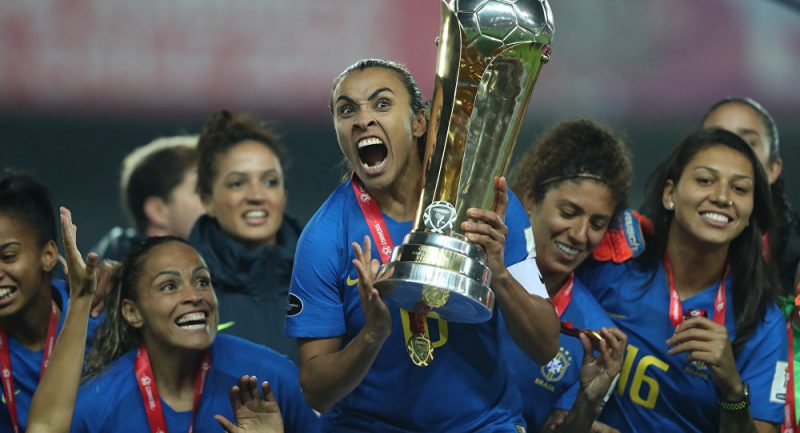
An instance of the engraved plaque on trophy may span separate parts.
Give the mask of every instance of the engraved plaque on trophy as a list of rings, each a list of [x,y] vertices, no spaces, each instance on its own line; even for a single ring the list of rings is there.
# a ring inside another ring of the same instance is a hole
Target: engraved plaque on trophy
[[[410,311],[434,312],[443,320],[467,323],[483,322],[491,318],[495,295],[490,288],[491,277],[482,248],[467,241],[459,226],[466,220],[466,210],[472,207],[490,209],[494,200],[494,177],[505,173],[541,66],[549,60],[549,47],[554,31],[552,13],[546,0],[441,0],[441,25],[438,43],[435,89],[432,103],[424,165],[425,178],[413,230],[393,252],[390,262],[380,270],[375,285],[386,300]]]

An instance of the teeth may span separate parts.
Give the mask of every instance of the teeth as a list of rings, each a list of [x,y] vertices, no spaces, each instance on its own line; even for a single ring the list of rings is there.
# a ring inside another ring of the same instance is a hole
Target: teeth
[[[205,328],[206,327],[205,323],[201,323],[197,324],[181,325],[181,328],[185,330],[200,330]]]
[[[357,143],[358,149],[361,149],[368,146],[379,144],[383,144],[383,141],[378,138],[374,137],[370,137],[361,140]]]
[[[571,247],[565,244],[556,241],[556,245],[560,251],[564,252],[564,253],[572,256],[576,256],[580,251],[580,249]]]
[[[729,217],[718,213],[710,212],[706,212],[702,214],[704,218],[715,222],[726,223],[730,221]]]
[[[188,313],[178,318],[175,322],[179,325],[189,322],[194,321],[205,321],[206,313],[202,312],[196,312],[192,313]],[[194,326],[193,324],[188,326]]]
[[[362,162],[362,166],[369,171],[378,171],[384,167],[386,163],[386,160],[384,160],[379,163],[374,165],[369,165],[365,163]]]
[[[3,287],[1,288],[0,289],[0,298],[4,298],[11,295],[11,294],[14,290],[11,288],[7,287]]]
[[[249,211],[245,212],[244,217],[247,218],[263,218],[267,215],[266,211],[262,210],[251,210],[253,211]]]

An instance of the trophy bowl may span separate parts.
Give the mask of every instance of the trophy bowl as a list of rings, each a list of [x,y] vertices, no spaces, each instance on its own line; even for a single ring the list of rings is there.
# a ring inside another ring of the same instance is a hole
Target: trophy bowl
[[[436,76],[425,152],[423,185],[413,229],[393,251],[390,261],[379,271],[375,285],[385,300],[410,311],[435,312],[441,320],[465,323],[478,323],[491,319],[495,298],[491,285],[491,273],[486,264],[486,255],[480,246],[468,242],[460,229],[468,208],[491,209],[495,196],[493,177],[505,174],[532,91],[542,65],[548,61],[554,28],[551,10],[546,0],[441,0],[441,24],[437,52]]]

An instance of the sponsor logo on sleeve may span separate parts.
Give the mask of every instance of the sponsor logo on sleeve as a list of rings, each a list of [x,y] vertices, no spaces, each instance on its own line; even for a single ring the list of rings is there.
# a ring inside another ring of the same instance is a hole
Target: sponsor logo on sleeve
[[[773,377],[770,393],[770,402],[775,403],[784,404],[785,402],[787,385],[789,377],[788,374],[788,363],[785,361],[777,361]]]
[[[289,317],[293,317],[298,315],[302,312],[303,308],[303,303],[301,299],[297,295],[290,293],[288,297],[287,316]]]

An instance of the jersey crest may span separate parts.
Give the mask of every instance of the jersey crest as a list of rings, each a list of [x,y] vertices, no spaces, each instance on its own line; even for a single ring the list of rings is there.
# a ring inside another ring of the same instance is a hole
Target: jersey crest
[[[568,350],[561,346],[557,355],[545,365],[541,367],[541,374],[548,382],[556,382],[561,380],[569,367],[572,363],[572,356]]]

